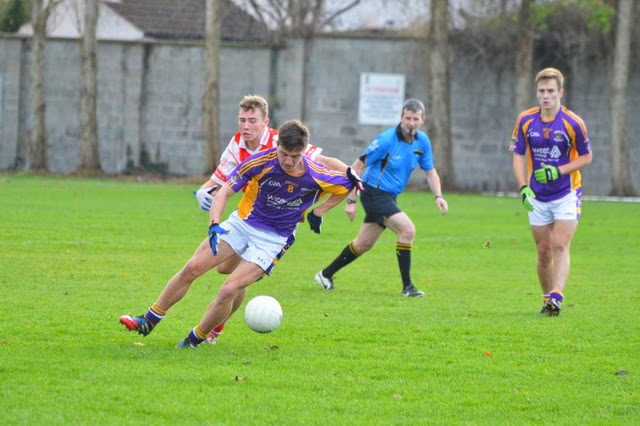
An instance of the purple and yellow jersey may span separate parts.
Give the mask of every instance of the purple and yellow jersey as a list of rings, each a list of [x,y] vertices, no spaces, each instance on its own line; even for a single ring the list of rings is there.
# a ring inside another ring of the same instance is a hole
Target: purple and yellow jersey
[[[510,150],[517,154],[522,155],[528,154],[528,184],[535,194],[537,200],[547,202],[562,198],[573,190],[579,191],[581,187],[581,173],[577,171],[561,176],[556,180],[543,184],[532,178],[532,171],[542,168],[542,162],[548,165],[559,166],[568,163],[579,156],[588,154],[591,150],[590,144],[585,123],[579,116],[562,105],[560,110],[552,121],[547,122],[543,121],[540,115],[540,107],[531,108],[521,113],[517,120],[512,136]]]
[[[287,238],[293,233],[298,223],[304,221],[304,211],[313,205],[326,193],[345,196],[354,186],[344,173],[331,170],[303,155],[306,172],[301,176],[293,176],[283,170],[278,160],[276,147],[255,154],[244,161],[231,173],[227,184],[237,193],[247,184],[242,200],[238,204],[238,216],[253,226],[275,232]]]

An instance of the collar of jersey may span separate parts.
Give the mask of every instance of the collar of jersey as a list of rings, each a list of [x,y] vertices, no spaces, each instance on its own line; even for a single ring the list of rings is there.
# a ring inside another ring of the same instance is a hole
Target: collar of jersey
[[[415,133],[412,141],[407,141],[404,137],[404,135],[400,124],[398,124],[398,126],[396,128],[396,134],[398,141],[405,142],[411,145],[413,141],[414,140],[418,139],[418,132]]]

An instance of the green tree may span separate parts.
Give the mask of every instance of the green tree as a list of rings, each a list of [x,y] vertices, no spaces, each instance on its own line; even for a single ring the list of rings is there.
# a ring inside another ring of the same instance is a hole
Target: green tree
[[[16,32],[22,24],[28,21],[30,17],[30,13],[28,0],[6,0],[0,4],[0,32]]]

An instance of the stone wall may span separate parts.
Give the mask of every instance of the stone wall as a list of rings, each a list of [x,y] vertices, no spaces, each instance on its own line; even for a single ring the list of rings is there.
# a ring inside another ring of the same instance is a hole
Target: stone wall
[[[381,39],[328,36],[311,40],[294,40],[277,49],[254,45],[224,44],[221,52],[220,95],[221,148],[225,147],[237,128],[237,103],[246,94],[261,94],[269,99],[273,127],[289,119],[300,118],[310,127],[313,143],[324,148],[324,153],[350,164],[384,127],[358,124],[359,77],[362,72],[401,73],[406,75],[406,97],[425,98],[423,44],[413,39]],[[140,163],[141,159],[173,175],[191,176],[204,175],[202,129],[203,51],[198,43],[124,42],[99,42],[98,70],[98,128],[101,164],[106,173],[117,174]],[[508,147],[513,126],[518,113],[513,107],[515,78],[511,71],[496,72],[456,57],[451,66],[451,128],[456,179],[459,190],[488,191],[515,190]],[[51,171],[61,173],[73,172],[78,166],[80,87],[79,45],[77,41],[49,40],[46,46],[46,84],[48,148]],[[29,136],[31,108],[29,76],[30,53],[28,40],[17,37],[0,37],[0,170],[20,170],[28,167],[25,144]],[[608,93],[606,68],[579,63],[567,80],[564,103],[584,118],[588,126],[594,152],[594,162],[584,172],[585,193],[605,195],[610,189]],[[635,136],[640,132],[640,76],[635,71],[629,81],[627,129],[632,145],[631,158],[635,188],[640,189],[640,144]],[[411,180],[415,185],[424,182],[424,175],[417,171]]]

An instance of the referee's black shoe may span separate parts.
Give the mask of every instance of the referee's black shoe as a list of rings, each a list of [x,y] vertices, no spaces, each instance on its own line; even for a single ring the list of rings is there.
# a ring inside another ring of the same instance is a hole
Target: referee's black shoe
[[[405,287],[402,292],[402,296],[407,297],[422,297],[426,294],[425,293],[421,291],[419,291],[412,285]]]

